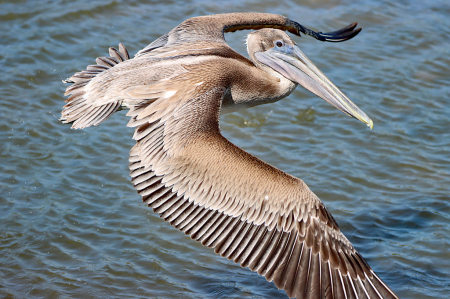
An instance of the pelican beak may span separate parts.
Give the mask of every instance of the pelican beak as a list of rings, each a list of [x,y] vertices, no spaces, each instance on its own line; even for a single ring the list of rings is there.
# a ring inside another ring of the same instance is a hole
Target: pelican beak
[[[373,127],[373,121],[358,107],[351,101],[317,68],[297,46],[284,44],[280,47],[276,46],[264,52],[258,52],[254,54],[257,60],[271,68],[286,78],[301,85],[326,101],[335,107],[348,115],[357,119],[366,124],[371,130]]]

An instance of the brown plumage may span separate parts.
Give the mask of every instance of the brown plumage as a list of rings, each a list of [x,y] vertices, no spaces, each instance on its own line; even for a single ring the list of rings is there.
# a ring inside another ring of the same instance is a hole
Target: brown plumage
[[[123,44],[118,49],[110,48],[110,57],[97,58],[97,63],[67,80],[73,84],[65,90],[69,97],[62,113],[62,120],[77,129],[99,124],[121,108],[128,108],[131,119],[128,125],[136,128],[133,138],[137,141],[130,153],[129,166],[133,184],[145,202],[170,223],[204,245],[214,248],[215,252],[264,276],[291,297],[302,298],[398,298],[395,294],[382,282],[342,233],[330,213],[303,181],[265,163],[231,143],[220,134],[219,114],[280,100],[290,94],[299,83],[348,114],[372,126],[371,120],[338,90],[300,51],[286,33],[278,29],[286,30],[298,35],[302,32],[324,41],[342,41],[356,36],[355,24],[331,33],[316,33],[284,17],[270,14],[237,13],[193,18],[187,20],[139,52],[131,60]],[[223,33],[242,29],[261,29],[250,34],[247,41],[251,61],[237,53],[226,44]]]

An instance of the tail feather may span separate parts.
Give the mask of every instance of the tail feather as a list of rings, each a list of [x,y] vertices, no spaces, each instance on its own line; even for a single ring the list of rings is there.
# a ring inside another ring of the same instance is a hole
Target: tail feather
[[[63,108],[61,120],[64,123],[73,123],[71,128],[78,129],[82,129],[91,126],[95,126],[106,120],[115,112],[120,109],[121,105],[120,101],[109,102],[102,105],[95,105],[93,101],[88,101],[86,94],[86,87],[91,80],[103,72],[126,60],[131,59],[128,52],[123,44],[119,44],[119,50],[112,48],[109,49],[110,57],[100,57],[96,59],[96,65],[90,65],[84,70],[75,74],[63,82],[68,83],[74,83],[67,88],[65,94],[71,96],[66,100],[66,104]]]
[[[128,52],[124,45],[120,43],[119,46],[119,50],[116,49],[112,47],[109,50],[109,52],[110,56],[115,58],[120,61],[124,61],[130,59],[129,53]]]

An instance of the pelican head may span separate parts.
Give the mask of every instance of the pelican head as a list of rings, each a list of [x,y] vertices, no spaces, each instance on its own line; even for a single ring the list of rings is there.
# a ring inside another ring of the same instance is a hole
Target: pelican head
[[[334,85],[308,58],[297,46],[295,42],[284,32],[276,29],[266,28],[250,33],[247,39],[247,47],[250,57],[256,66],[272,75],[280,78],[280,75],[296,84],[299,84],[323,99],[335,107],[348,115],[357,119],[366,124],[371,130],[373,126],[372,120]]]

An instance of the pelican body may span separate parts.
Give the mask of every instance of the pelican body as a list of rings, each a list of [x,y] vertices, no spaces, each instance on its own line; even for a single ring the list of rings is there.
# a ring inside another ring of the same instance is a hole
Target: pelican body
[[[371,119],[345,96],[300,50],[295,43],[284,31],[299,35],[303,33],[322,41],[338,42],[347,40],[359,33],[355,23],[332,33],[317,33],[283,16],[259,13],[234,13],[190,18],[140,51],[131,59],[122,43],[118,49],[110,48],[110,57],[99,57],[95,64],[65,81],[73,84],[65,91],[69,97],[62,113],[62,121],[77,129],[98,125],[118,110],[129,109],[127,114],[131,119],[127,126],[134,127],[136,144],[130,151],[129,165],[132,182],[145,203],[172,225],[217,253],[264,276],[291,297],[302,298],[398,298],[374,272],[341,232],[336,222],[324,205],[303,181],[267,164],[231,143],[221,135],[219,127],[220,114],[277,101],[287,96],[300,84],[345,113],[372,127]],[[250,59],[237,53],[225,43],[224,32],[255,28],[246,38]]]

